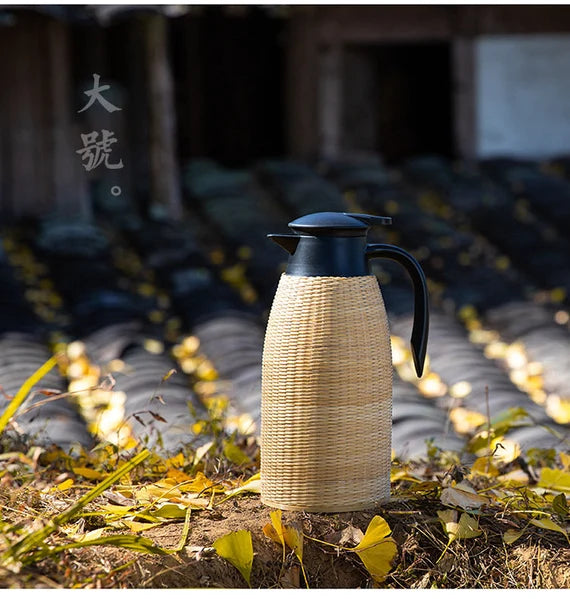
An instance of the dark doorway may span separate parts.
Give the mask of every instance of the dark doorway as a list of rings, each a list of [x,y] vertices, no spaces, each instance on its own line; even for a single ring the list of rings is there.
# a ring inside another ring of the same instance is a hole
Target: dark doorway
[[[410,45],[390,45],[374,48],[378,86],[378,116],[377,133],[379,150],[387,162],[398,161],[418,154],[435,153],[450,157],[453,152],[452,130],[451,51],[449,43],[425,43]]]
[[[173,65],[175,74],[179,130],[179,152],[182,159],[204,156],[217,160],[227,166],[243,166],[262,157],[281,155],[284,151],[284,111],[283,74],[284,52],[283,39],[284,21],[263,7],[240,7],[245,10],[228,11],[228,7],[205,7],[198,13],[174,21],[172,25]]]
[[[362,151],[380,153],[387,163],[397,162],[417,154],[435,153],[450,157],[453,153],[453,122],[451,76],[451,51],[449,43],[437,43],[391,44],[368,46],[352,46],[346,50],[344,62],[343,119],[343,146],[349,151]]]

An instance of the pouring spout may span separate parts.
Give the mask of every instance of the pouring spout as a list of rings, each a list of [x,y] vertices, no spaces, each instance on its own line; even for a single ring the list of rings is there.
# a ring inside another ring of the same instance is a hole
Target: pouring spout
[[[300,238],[298,235],[290,235],[272,234],[268,234],[267,237],[276,243],[284,249],[290,254],[293,255],[297,248]]]

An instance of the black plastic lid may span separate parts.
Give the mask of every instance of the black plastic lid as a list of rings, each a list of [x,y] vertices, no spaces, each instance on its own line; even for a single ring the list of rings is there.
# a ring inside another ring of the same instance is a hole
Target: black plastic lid
[[[369,228],[376,225],[388,225],[392,223],[391,217],[376,216],[364,214],[332,212],[321,212],[307,215],[299,218],[289,223],[288,226],[296,233],[315,236],[318,235],[351,237],[358,236],[365,236]]]

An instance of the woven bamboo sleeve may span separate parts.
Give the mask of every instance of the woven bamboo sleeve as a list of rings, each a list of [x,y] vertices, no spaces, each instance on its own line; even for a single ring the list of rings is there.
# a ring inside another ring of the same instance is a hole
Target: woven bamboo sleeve
[[[282,509],[318,512],[336,512],[369,509],[388,499],[390,490],[392,361],[387,318],[376,277],[306,277],[283,274],[281,278],[269,318],[264,345],[262,381],[261,462],[262,502]]]

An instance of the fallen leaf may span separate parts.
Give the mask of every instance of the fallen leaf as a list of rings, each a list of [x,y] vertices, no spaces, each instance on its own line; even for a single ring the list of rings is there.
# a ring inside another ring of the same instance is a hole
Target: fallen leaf
[[[174,483],[167,487],[156,484],[148,484],[135,491],[135,498],[140,501],[149,502],[154,500],[180,498],[181,496],[181,492],[178,488],[174,488]]]
[[[81,476],[84,478],[91,480],[102,480],[107,476],[106,473],[102,473],[95,470],[91,468],[83,467],[72,467],[72,471],[77,475]]]
[[[303,556],[303,539],[304,539],[302,531],[298,529],[295,524],[284,527],[284,538],[285,542],[290,549],[292,549],[296,556],[302,564]]]
[[[92,541],[92,540],[100,538],[102,534],[106,529],[105,527],[95,529],[83,534],[73,535],[74,541],[79,542]]]
[[[403,468],[392,468],[390,478],[390,482],[395,482],[401,480],[412,482],[421,482],[422,478],[411,473],[407,469]]]
[[[195,454],[193,461],[194,466],[198,464],[204,457],[212,447],[215,443],[212,441],[210,441],[197,448]]]
[[[253,554],[252,539],[250,531],[244,530],[240,530],[228,534],[216,540],[213,544],[213,546],[219,556],[226,560],[239,570],[239,571],[250,587],[250,579],[253,560]]]
[[[567,518],[569,511],[568,505],[565,494],[562,493],[556,496],[555,496],[552,502],[552,508],[557,514],[563,518]]]
[[[263,531],[266,536],[277,543],[282,545],[284,549],[285,545],[284,530],[282,520],[282,510],[275,510],[270,513],[271,523],[266,524],[263,528]]]
[[[556,469],[544,467],[541,471],[540,478],[538,482],[539,486],[570,494],[570,472],[566,472]]]
[[[184,466],[185,460],[184,456],[182,452],[181,452],[176,455],[167,459],[165,462],[167,469],[176,469],[180,468]]]
[[[226,491],[227,496],[223,501],[239,494],[247,492],[254,493],[261,493],[261,486],[260,473],[258,472],[251,477],[240,486],[234,489]]]
[[[517,541],[522,535],[524,531],[514,529],[510,528],[503,534],[503,539],[505,543],[510,545],[511,544]]]
[[[567,453],[560,452],[560,460],[565,471],[570,471],[570,454],[565,454]]]
[[[179,487],[183,492],[201,492],[207,490],[211,492],[225,492],[224,488],[219,484],[206,477],[202,472],[197,472],[194,478]]]
[[[284,569],[283,573],[279,579],[279,583],[282,589],[300,589],[300,567],[294,564],[290,568]]]
[[[64,491],[69,489],[73,486],[74,482],[73,479],[69,478],[62,482],[57,485],[57,489],[60,491]]]
[[[132,532],[140,532],[151,529],[162,524],[163,523],[157,522],[159,523],[140,522],[133,520],[122,520],[123,524],[127,526]]]
[[[455,510],[445,510],[437,512],[439,518],[442,523],[444,530],[448,535],[450,541],[458,539],[464,539],[473,538],[478,536],[483,533],[478,527],[478,523],[479,522],[464,512],[458,520],[458,512]]]
[[[223,445],[223,453],[226,458],[236,465],[241,466],[251,463],[251,459],[240,449],[234,444],[230,441],[226,440]]]
[[[355,527],[350,523],[346,528],[344,528],[340,537],[339,545],[356,544],[360,543],[363,539],[364,535],[360,528]]]
[[[175,468],[169,468],[166,473],[165,478],[173,479],[177,483],[189,481],[193,480],[191,476],[182,471]]]
[[[263,528],[263,533],[269,538],[283,547],[283,560],[285,556],[285,546],[289,547],[295,554],[299,561],[305,582],[308,589],[308,583],[303,562],[303,547],[304,537],[302,532],[295,524],[291,525],[283,525],[282,518],[282,514],[281,510],[275,510],[270,513],[271,523],[267,523]]]
[[[132,499],[128,498],[121,494],[111,491],[106,491],[102,494],[111,503],[122,506],[132,506],[136,503]]]
[[[389,537],[391,530],[387,522],[381,517],[377,515],[372,518],[362,539],[357,546],[352,549],[357,554],[372,577],[377,582],[382,582],[390,571],[392,562],[397,553],[397,545],[393,538]]]
[[[540,519],[534,519],[530,520],[530,523],[540,528],[547,530],[558,532],[564,535],[568,541],[569,537],[567,531],[561,527],[561,526],[554,522],[549,518],[542,518]]]
[[[493,464],[493,460],[485,456],[477,458],[471,467],[471,472],[477,474],[491,477],[495,477],[499,475],[499,471],[495,465]]]
[[[174,519],[184,519],[188,508],[185,509],[174,503],[165,503],[155,510],[149,512],[152,516],[157,518]]]
[[[444,488],[439,499],[445,505],[460,507],[464,509],[480,507],[489,503],[488,499],[480,496],[470,487],[463,488],[459,485]]]

